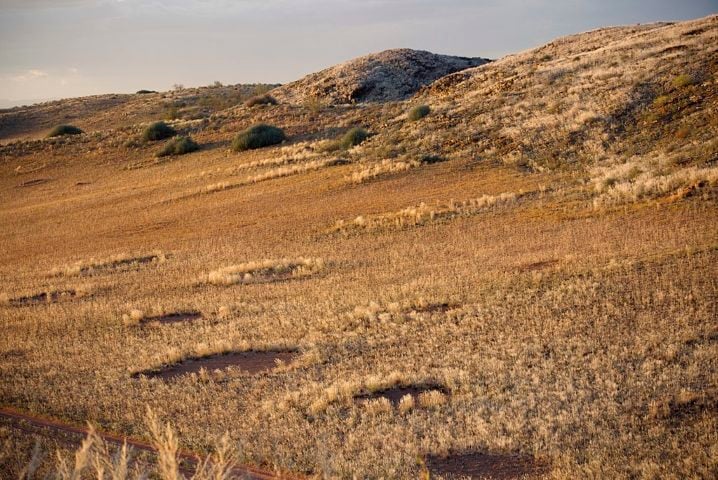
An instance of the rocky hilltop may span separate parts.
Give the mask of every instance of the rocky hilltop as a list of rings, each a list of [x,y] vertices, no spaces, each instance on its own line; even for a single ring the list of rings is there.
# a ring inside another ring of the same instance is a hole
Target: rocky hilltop
[[[423,86],[449,74],[485,64],[489,59],[461,57],[435,54],[427,51],[405,49],[393,49],[360,57],[309,75],[299,80],[280,87],[273,91],[273,95],[280,101],[299,104],[309,99],[317,98],[328,104],[343,104],[402,100],[411,96]]]

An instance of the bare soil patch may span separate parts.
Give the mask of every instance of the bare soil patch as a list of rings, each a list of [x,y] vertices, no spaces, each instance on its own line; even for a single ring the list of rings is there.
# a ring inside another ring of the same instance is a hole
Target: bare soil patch
[[[273,370],[277,365],[278,361],[289,363],[299,354],[294,351],[247,351],[243,352],[232,352],[197,358],[190,358],[163,368],[141,372],[132,376],[136,378],[141,376],[171,380],[184,375],[198,372],[202,369],[210,372],[216,370],[224,370],[230,368],[236,368],[248,374],[253,375]]]
[[[525,272],[542,270],[556,265],[558,264],[558,260],[554,259],[550,259],[552,260],[547,260],[529,263],[523,265],[519,267],[519,270]]]
[[[411,395],[416,402],[422,393],[434,390],[439,391],[445,395],[449,394],[448,390],[444,387],[440,385],[410,385],[408,386],[397,386],[369,393],[360,394],[353,397],[360,402],[364,402],[380,398],[387,398],[394,406],[398,406],[402,398],[407,395]]]
[[[33,295],[18,297],[9,300],[9,304],[13,306],[24,306],[35,305],[45,303],[54,303],[59,301],[76,297],[78,293],[74,290],[63,290],[57,291],[43,292]]]
[[[140,324],[169,324],[187,322],[197,320],[202,318],[202,314],[197,311],[189,311],[187,312],[176,312],[162,315],[152,316],[144,318],[140,321]]]
[[[448,478],[460,478],[505,480],[525,478],[535,478],[548,471],[547,465],[537,460],[531,456],[518,454],[502,454],[473,452],[449,455],[445,457],[431,456],[426,457],[426,465],[430,472]]]
[[[425,306],[420,307],[416,307],[411,310],[422,313],[426,312],[427,313],[445,313],[452,309],[457,308],[457,305],[454,305],[447,302],[443,302],[439,303],[435,303],[429,304]]]

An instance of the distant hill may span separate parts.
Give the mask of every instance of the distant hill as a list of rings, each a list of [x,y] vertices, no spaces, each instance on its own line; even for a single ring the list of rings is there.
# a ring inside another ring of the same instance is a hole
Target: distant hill
[[[431,52],[407,49],[393,49],[360,57],[309,75],[299,80],[277,88],[272,93],[277,99],[291,103],[301,103],[308,98],[318,98],[329,104],[338,104],[391,101],[406,99],[424,86],[448,74],[487,63],[489,60],[482,58],[469,58],[435,54]]]

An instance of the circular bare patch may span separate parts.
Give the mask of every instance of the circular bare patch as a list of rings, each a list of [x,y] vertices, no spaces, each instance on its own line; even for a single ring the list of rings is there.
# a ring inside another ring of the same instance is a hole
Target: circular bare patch
[[[187,374],[197,373],[202,369],[209,371],[222,370],[232,367],[238,368],[244,372],[252,375],[272,370],[277,367],[278,361],[289,363],[299,354],[293,351],[245,351],[243,352],[232,352],[197,358],[189,358],[177,363],[160,368],[137,373],[132,376],[136,378],[143,376],[153,378],[160,378],[166,380],[171,380]]]
[[[426,465],[430,472],[448,478],[460,478],[506,480],[529,478],[534,478],[547,472],[547,465],[531,456],[518,454],[506,454],[473,452],[471,453],[455,454],[442,457],[429,455],[426,459]]]

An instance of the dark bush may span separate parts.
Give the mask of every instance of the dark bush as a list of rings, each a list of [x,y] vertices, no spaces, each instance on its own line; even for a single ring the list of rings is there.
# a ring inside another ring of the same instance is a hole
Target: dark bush
[[[277,105],[277,100],[273,97],[267,94],[262,95],[257,95],[252,97],[244,103],[248,107],[253,107],[259,105]]]
[[[136,94],[147,94],[158,93],[157,91],[151,90],[141,89],[136,92]]]
[[[70,125],[60,125],[53,128],[48,135],[48,137],[54,137],[68,135],[76,135],[84,133],[80,128]]]
[[[408,119],[411,121],[417,121],[423,118],[429,114],[431,110],[428,105],[421,105],[412,109],[408,114]]]
[[[164,139],[169,138],[176,135],[176,131],[172,127],[161,121],[150,124],[145,130],[143,134],[143,139],[146,141],[155,141]]]
[[[369,137],[369,132],[364,129],[360,127],[354,127],[345,133],[345,135],[341,138],[340,143],[343,148],[349,148],[360,144]]]
[[[232,149],[236,151],[241,151],[260,148],[281,143],[286,138],[284,132],[279,128],[264,124],[258,124],[243,131],[238,134],[233,141],[232,145]]]
[[[435,155],[425,155],[420,160],[422,164],[431,164],[443,162],[445,159],[439,156]]]
[[[193,152],[199,149],[199,145],[188,136],[179,136],[169,141],[160,151],[157,155],[159,157],[173,155],[181,155]]]

